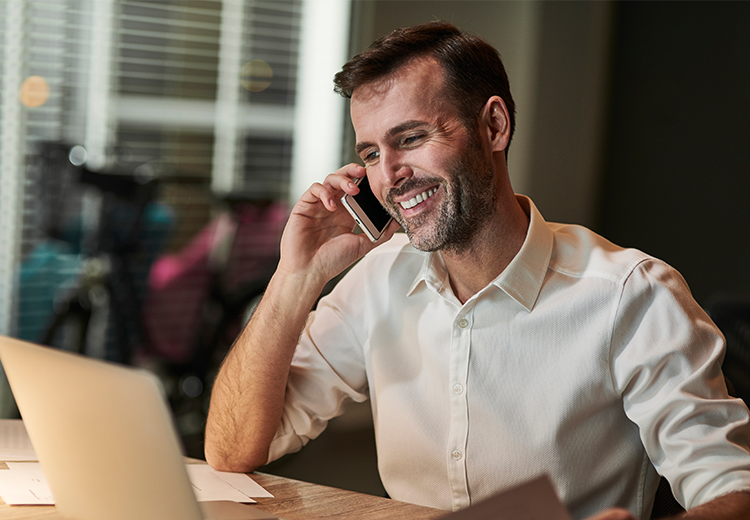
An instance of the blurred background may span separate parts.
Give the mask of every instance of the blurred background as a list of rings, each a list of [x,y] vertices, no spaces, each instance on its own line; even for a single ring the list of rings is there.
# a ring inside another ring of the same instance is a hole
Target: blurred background
[[[517,107],[517,133],[509,156],[515,191],[531,196],[547,220],[584,224],[620,245],[639,248],[670,263],[684,275],[698,301],[720,321],[737,316],[750,292],[750,270],[745,267],[750,239],[750,47],[750,2],[295,0],[0,0],[0,333],[154,370],[164,381],[188,455],[202,458],[202,432],[213,373],[261,293],[277,261],[279,237],[291,205],[308,186],[354,157],[346,103],[332,92],[332,76],[348,58],[396,27],[445,18],[498,47],[507,67]],[[301,452],[270,465],[265,471],[381,495],[367,405],[353,408]],[[732,378],[740,392],[748,377],[741,354],[730,354]],[[18,416],[7,384],[0,379],[0,417]],[[730,319],[725,332],[731,343],[746,341],[749,328]]]

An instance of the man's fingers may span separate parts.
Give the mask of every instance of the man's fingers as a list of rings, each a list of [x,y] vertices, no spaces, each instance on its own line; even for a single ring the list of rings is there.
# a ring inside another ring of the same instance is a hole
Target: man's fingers
[[[324,186],[333,190],[347,193],[353,195],[359,191],[356,185],[356,179],[364,177],[366,173],[365,167],[352,163],[341,168],[334,173],[328,175],[323,183]]]
[[[343,190],[333,189],[330,185],[318,183],[315,183],[310,187],[301,200],[305,202],[314,204],[320,200],[328,211],[333,212],[338,208],[338,202],[345,192]]]
[[[345,194],[355,195],[359,190],[356,185],[354,180],[362,177],[366,174],[366,170],[358,164],[352,163],[341,168],[334,173],[328,175],[322,183],[314,183],[303,196],[302,200],[308,203],[315,203],[320,200],[328,211],[335,211],[338,207],[338,201]]]

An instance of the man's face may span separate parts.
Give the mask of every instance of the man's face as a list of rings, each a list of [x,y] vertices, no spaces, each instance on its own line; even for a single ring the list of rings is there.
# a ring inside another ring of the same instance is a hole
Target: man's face
[[[484,149],[477,129],[467,130],[461,123],[458,113],[442,93],[443,83],[443,70],[436,61],[426,59],[411,62],[383,80],[357,88],[352,96],[351,113],[357,140],[356,149],[366,168],[373,191],[385,207],[403,227],[414,247],[426,251],[443,250],[457,252],[463,251],[494,212],[496,200],[494,174],[489,152]]]

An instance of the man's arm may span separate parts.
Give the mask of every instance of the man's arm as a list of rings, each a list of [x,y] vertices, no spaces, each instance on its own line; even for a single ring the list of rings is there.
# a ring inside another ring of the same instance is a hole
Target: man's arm
[[[294,277],[281,275],[277,272],[272,279],[264,296],[251,320],[240,335],[225,359],[213,385],[205,435],[205,456],[209,464],[217,470],[245,472],[253,470],[267,461],[269,447],[281,419],[288,372],[297,341],[310,309],[308,293],[315,291],[310,287],[303,289]]]
[[[746,520],[750,518],[750,492],[739,491],[722,496],[712,500],[702,505],[685,512],[672,518],[676,520]],[[619,509],[611,509],[589,518],[588,520],[636,520],[627,510]]]
[[[352,234],[353,220],[338,201],[344,193],[356,194],[358,190],[351,181],[351,177],[362,177],[366,172],[360,165],[351,164],[328,176],[323,184],[314,184],[300,199],[293,209],[283,235],[279,265],[256,311],[225,359],[214,383],[206,428],[205,445],[206,460],[217,470],[249,472],[267,461],[269,447],[281,421],[287,379],[293,354],[311,308],[327,282],[376,246],[364,236]],[[392,224],[381,243],[390,238],[398,226]]]
[[[750,519],[750,492],[739,491],[722,496],[712,500],[700,506],[694,508],[676,517],[682,520],[743,520]]]

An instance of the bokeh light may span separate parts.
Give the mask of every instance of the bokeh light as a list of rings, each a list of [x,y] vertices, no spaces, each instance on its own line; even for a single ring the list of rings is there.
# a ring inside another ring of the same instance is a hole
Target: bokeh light
[[[265,61],[261,60],[251,60],[243,65],[241,72],[241,83],[244,88],[252,92],[260,92],[266,89],[270,86],[273,75],[272,67]]]
[[[82,145],[77,145],[72,147],[69,153],[68,157],[70,162],[75,166],[80,166],[84,164],[88,159],[88,152]]]
[[[19,98],[22,104],[27,107],[32,108],[38,107],[44,105],[49,98],[50,92],[50,88],[48,83],[42,76],[29,76],[22,84],[20,89]]]

